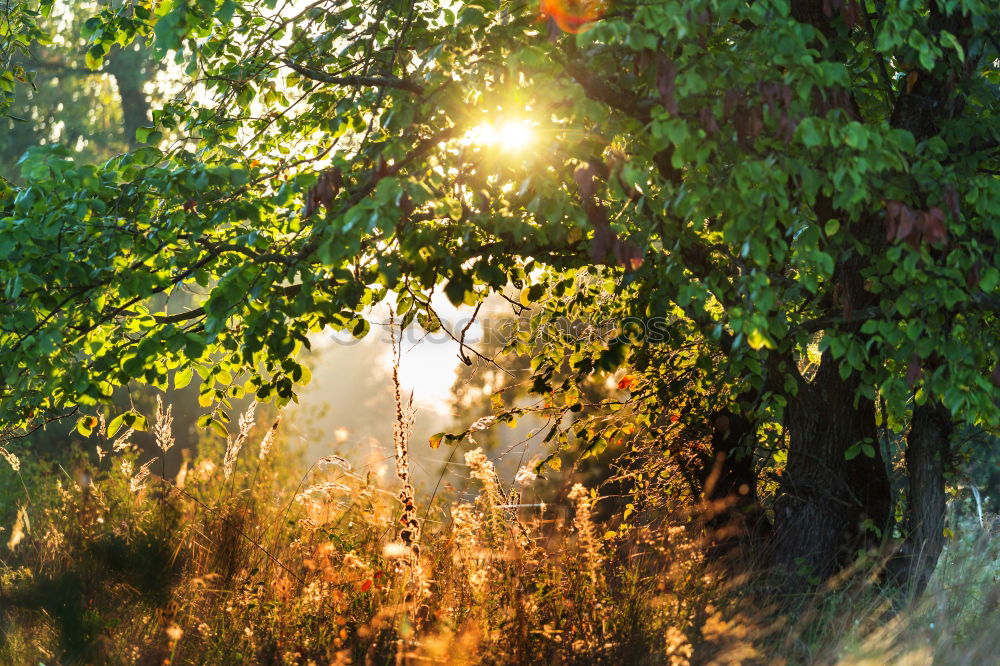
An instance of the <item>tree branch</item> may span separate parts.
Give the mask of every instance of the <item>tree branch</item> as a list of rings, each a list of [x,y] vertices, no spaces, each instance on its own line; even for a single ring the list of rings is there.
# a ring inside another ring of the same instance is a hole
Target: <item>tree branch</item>
[[[396,77],[372,76],[335,76],[297,64],[286,58],[284,64],[303,76],[315,81],[339,85],[362,87],[366,86],[395,88],[422,95],[424,88],[417,83]]]

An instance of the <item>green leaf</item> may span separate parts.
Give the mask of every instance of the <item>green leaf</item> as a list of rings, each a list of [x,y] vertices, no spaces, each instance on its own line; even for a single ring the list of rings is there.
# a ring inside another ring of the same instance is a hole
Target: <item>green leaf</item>
[[[98,419],[93,416],[84,416],[78,419],[76,428],[79,433],[85,437],[91,436],[93,430],[98,424]]]
[[[85,52],[85,63],[88,68],[92,70],[98,70],[102,68],[104,64],[103,59],[107,49],[101,44],[94,44]]]
[[[187,366],[176,371],[173,378],[175,390],[179,390],[184,388],[190,384],[193,376],[193,369],[191,366]]]
[[[21,293],[23,286],[22,279],[20,274],[16,274],[11,281],[7,283],[5,290],[5,295],[10,299],[17,299]]]
[[[939,37],[942,43],[953,48],[956,52],[961,62],[965,63],[965,52],[962,46],[956,37],[951,33],[945,30],[941,30],[939,33]]]
[[[156,145],[162,141],[163,137],[162,133],[153,127],[141,127],[136,129],[136,140],[140,143],[144,143],[152,145]]]
[[[222,24],[229,24],[231,21],[238,4],[233,0],[224,0],[224,1],[217,11],[215,15]]]
[[[466,300],[466,295],[471,289],[471,284],[466,276],[457,276],[448,281],[445,287],[445,293],[451,303],[456,306],[462,305]]]
[[[124,412],[126,413],[120,414],[111,420],[107,427],[107,438],[113,438],[122,426],[125,420],[126,415],[130,412]]]
[[[223,423],[217,420],[211,420],[209,425],[216,433],[223,437],[228,437],[228,432]]]

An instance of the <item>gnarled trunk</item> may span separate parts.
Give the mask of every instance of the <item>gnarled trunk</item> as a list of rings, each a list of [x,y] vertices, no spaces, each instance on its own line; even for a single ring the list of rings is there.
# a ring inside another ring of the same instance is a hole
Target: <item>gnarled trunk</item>
[[[879,448],[875,443],[874,405],[870,401],[856,397],[857,379],[841,379],[835,360],[827,352],[813,381],[801,384],[797,396],[788,404],[786,424],[790,439],[787,468],[784,475],[782,493],[775,505],[775,532],[774,559],[791,589],[805,589],[809,584],[828,577],[852,558],[856,549],[871,546],[876,536],[864,526],[867,521],[881,530],[887,525],[890,512],[889,482]],[[871,443],[874,456],[859,455],[850,461],[846,460],[847,449],[866,441]]]

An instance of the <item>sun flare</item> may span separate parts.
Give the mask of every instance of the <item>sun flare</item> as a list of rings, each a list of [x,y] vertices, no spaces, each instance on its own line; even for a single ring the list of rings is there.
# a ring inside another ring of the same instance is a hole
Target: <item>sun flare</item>
[[[497,123],[484,123],[469,131],[466,138],[468,143],[493,147],[501,150],[518,151],[522,150],[534,143],[536,137],[533,126],[526,120],[510,120]]]

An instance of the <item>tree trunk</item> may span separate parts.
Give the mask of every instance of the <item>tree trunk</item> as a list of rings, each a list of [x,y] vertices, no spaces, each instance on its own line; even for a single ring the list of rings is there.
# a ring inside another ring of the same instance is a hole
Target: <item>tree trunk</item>
[[[856,397],[857,379],[841,379],[836,362],[829,353],[825,353],[815,379],[810,383],[802,382],[797,395],[789,404],[786,423],[790,439],[787,468],[784,475],[782,493],[775,505],[775,531],[774,560],[791,591],[801,591],[835,573],[838,567],[850,562],[856,549],[870,546],[877,537],[865,526],[866,520],[881,531],[887,526],[890,512],[889,482],[879,448],[875,443],[874,405],[868,400]],[[849,448],[867,440],[871,440],[874,456],[859,455],[849,462],[844,458]]]
[[[146,65],[147,53],[134,47],[116,52],[109,61],[108,70],[115,79],[120,98],[125,139],[131,148],[135,148],[138,144],[135,130],[151,124],[148,101],[142,87],[147,79]]]
[[[905,456],[909,479],[907,518],[908,533],[895,558],[889,565],[890,574],[903,591],[905,598],[914,599],[923,592],[935,567],[944,544],[945,487],[944,470],[949,453],[949,442],[952,426],[950,412],[938,403],[929,402],[914,408]]]

